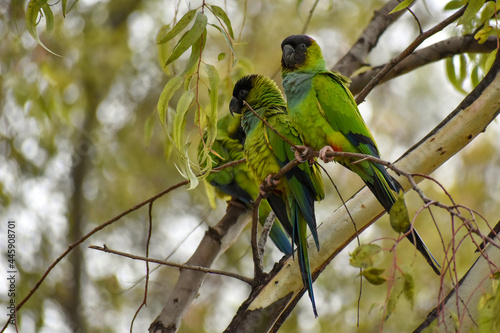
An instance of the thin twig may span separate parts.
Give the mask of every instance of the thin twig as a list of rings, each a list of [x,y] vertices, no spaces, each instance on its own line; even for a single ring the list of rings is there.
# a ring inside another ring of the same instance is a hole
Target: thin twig
[[[305,34],[314,12],[319,1],[320,0],[316,0],[311,9],[309,12],[309,14],[303,27],[301,34]]]
[[[117,255],[129,258],[135,260],[140,260],[159,264],[183,269],[187,269],[192,270],[213,274],[231,277],[242,281],[246,283],[251,285],[253,283],[253,279],[244,276],[239,274],[220,270],[212,269],[204,267],[199,266],[187,265],[170,262],[158,259],[144,257],[131,254],[115,250],[109,248],[105,245],[101,246],[90,245],[89,248],[92,249]]]
[[[465,10],[466,6],[464,6],[458,11],[438,24],[432,28],[423,33],[419,34],[411,44],[400,54],[385,66],[365,87],[356,97],[356,103],[359,104],[365,99],[368,94],[382,79],[394,66],[400,62],[405,58],[411,54],[421,43],[434,34],[442,30],[461,16]]]
[[[257,238],[258,228],[258,224],[259,206],[263,198],[260,192],[253,204],[252,217],[251,238],[251,242],[252,254],[254,265],[254,282],[257,283],[259,282],[261,277],[264,275],[262,261],[262,257],[259,252],[258,247]]]

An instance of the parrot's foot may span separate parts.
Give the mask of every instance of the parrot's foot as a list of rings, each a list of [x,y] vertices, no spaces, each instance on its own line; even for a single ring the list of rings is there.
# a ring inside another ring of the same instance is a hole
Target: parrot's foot
[[[327,154],[334,151],[331,146],[325,146],[319,151],[319,155],[320,159],[321,159],[326,163],[333,161],[335,159],[332,157],[328,157]]]
[[[296,148],[294,151],[295,158],[301,163],[302,163],[308,160],[313,150],[310,147],[306,146],[299,145],[294,147]]]
[[[260,194],[264,197],[267,197],[268,193],[277,186],[280,182],[280,180],[276,180],[271,177],[274,175],[268,175],[261,185],[259,185]]]

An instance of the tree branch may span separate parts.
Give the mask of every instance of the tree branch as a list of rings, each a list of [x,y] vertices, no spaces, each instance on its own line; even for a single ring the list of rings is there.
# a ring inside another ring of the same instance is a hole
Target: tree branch
[[[210,267],[220,255],[226,251],[228,247],[232,245],[248,222],[250,221],[250,214],[247,209],[240,205],[236,205],[230,204],[225,215],[213,228],[209,228],[193,255],[186,263],[186,265],[195,266]],[[206,273],[191,270],[181,269],[178,280],[162,311],[149,328],[149,333],[155,333],[176,332],[179,328],[182,319],[192,303],[197,296],[200,287],[206,276]]]
[[[414,52],[400,62],[380,80],[379,84],[383,83],[394,78],[405,74],[418,68],[429,64],[458,54],[469,53],[486,53],[491,52],[496,49],[497,44],[495,36],[490,36],[485,43],[480,44],[474,39],[472,35],[465,35],[467,36],[452,37],[446,40],[438,42],[432,45]],[[358,94],[368,83],[371,79],[377,75],[387,64],[373,68],[351,77],[351,83],[349,88],[354,95]]]
[[[363,89],[356,97],[356,103],[359,104],[364,100],[369,93],[376,85],[380,83],[381,79],[396,65],[409,55],[424,41],[431,36],[440,31],[463,15],[464,10],[465,12],[466,5],[459,10],[432,28],[423,33],[419,34],[411,44],[400,54],[389,62]]]
[[[390,0],[383,7],[374,13],[374,16],[361,35],[348,52],[333,66],[332,70],[340,73],[346,76],[351,76],[353,72],[364,64],[364,59],[377,44],[379,39],[388,27],[405,13],[405,11],[399,11],[389,15],[389,14],[400,2],[396,0]]]

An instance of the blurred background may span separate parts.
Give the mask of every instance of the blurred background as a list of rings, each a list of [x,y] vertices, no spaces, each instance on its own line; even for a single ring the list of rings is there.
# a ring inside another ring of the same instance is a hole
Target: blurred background
[[[56,24],[51,34],[46,34],[44,18],[38,26],[42,42],[60,57],[52,54],[36,43],[25,28],[27,1],[0,1],[0,244],[5,244],[8,220],[16,220],[16,301],[23,299],[54,260],[84,233],[183,179],[168,154],[170,149],[157,115],[156,104],[165,83],[181,71],[188,55],[165,69],[159,59],[169,50],[155,45],[158,29],[201,5],[202,1],[148,0],[92,0],[68,1],[69,13],[63,18],[59,3],[52,4]],[[19,314],[19,332],[129,332],[132,319],[144,296],[145,263],[88,249],[89,244],[100,245],[144,256],[148,227],[147,207],[130,214],[87,240],[57,265],[34,296],[23,307]],[[238,62],[234,66],[225,40],[217,30],[209,29],[203,60],[216,66],[220,74],[219,115],[226,115],[233,84],[244,74],[259,73],[279,79],[280,43],[287,35],[300,33],[315,2],[310,0],[246,1],[214,1],[206,2],[224,8],[230,18],[238,44],[233,47]],[[444,61],[424,67],[375,88],[359,108],[377,142],[383,159],[394,161],[446,117],[466,95],[453,88],[446,75]],[[499,218],[500,184],[500,126],[495,120],[484,133],[432,175],[450,192],[455,201],[480,212],[493,226]],[[223,217],[227,202],[219,199],[215,210],[209,206],[203,183],[194,190],[178,189],[154,202],[153,227],[149,256],[183,263],[190,257],[208,227]],[[315,319],[305,296],[282,327],[282,332],[310,332],[351,331],[356,328],[359,270],[349,265],[349,255],[355,247],[353,243],[329,265],[314,285],[319,318]],[[321,45],[329,68],[347,52],[384,1],[335,1],[319,0],[307,30]],[[209,276],[182,324],[180,332],[218,332],[223,331],[250,290],[245,284],[227,277]],[[383,324],[386,331],[407,331],[415,329],[435,304],[440,281],[406,241],[397,248],[400,262],[415,278],[415,306],[401,298],[395,313]],[[418,34],[418,26],[407,12],[384,35],[366,61],[371,66],[383,65],[403,50]],[[158,315],[179,274],[176,268],[161,267],[151,274],[147,309],[143,307],[134,324],[134,332],[144,332]],[[387,291],[386,285],[374,286],[364,282],[360,308],[360,332],[379,331]],[[213,266],[251,276],[253,271],[248,227],[233,246]],[[419,1],[412,7],[425,31],[454,12],[444,10],[445,2]],[[363,186],[360,178],[334,163],[325,166],[346,200]],[[441,242],[428,213],[423,213],[415,223],[420,233],[440,262],[443,258]],[[382,237],[395,237],[386,215],[360,236],[362,243]],[[326,178],[327,198],[316,206],[320,222],[342,203]],[[465,242],[459,252],[459,278],[475,259],[471,242]],[[444,239],[450,240],[450,218],[446,211],[433,210]],[[445,194],[428,180],[420,185],[428,197],[448,203]],[[424,46],[464,32],[453,24],[425,42]],[[282,257],[280,252],[268,243],[265,259],[266,271]],[[406,195],[411,215],[423,205],[416,193]],[[186,126],[195,148],[200,137],[190,117]],[[8,285],[0,283],[0,308],[6,310]],[[393,256],[387,252],[381,267],[389,268]],[[7,256],[0,256],[0,268],[6,273]],[[386,249],[393,245],[390,241],[377,241]],[[223,52],[229,55],[221,61],[217,56]],[[444,290],[452,288],[445,280]],[[466,82],[465,92],[473,88]]]

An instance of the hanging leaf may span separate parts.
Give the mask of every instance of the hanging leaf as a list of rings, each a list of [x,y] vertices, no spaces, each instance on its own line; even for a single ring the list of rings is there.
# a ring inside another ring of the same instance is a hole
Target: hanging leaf
[[[211,9],[214,15],[221,19],[224,23],[226,26],[230,36],[231,36],[232,39],[234,39],[234,36],[232,27],[231,22],[224,10],[220,7],[215,5],[213,5],[208,7],[212,8]]]
[[[350,265],[354,267],[363,268],[371,267],[375,265],[379,261],[381,257],[381,251],[382,251],[381,247],[375,244],[364,244],[357,247],[350,255]]]
[[[211,105],[210,106],[210,114],[208,115],[207,134],[207,138],[206,143],[208,147],[211,147],[214,140],[217,134],[218,102],[219,85],[220,81],[219,75],[216,69],[213,65],[206,64],[204,69],[208,76],[210,86],[209,93]]]
[[[411,305],[412,310],[414,306],[414,304],[415,283],[413,278],[410,274],[406,273],[403,273],[403,294],[407,300],[408,300]]]
[[[223,36],[226,41],[226,42],[230,49],[233,56],[234,57],[235,57],[235,53],[234,50],[233,45],[226,32],[218,26],[217,25],[209,24],[219,30]]]
[[[205,30],[198,40],[194,43],[191,49],[191,54],[189,59],[183,72],[183,76],[184,75],[191,70],[200,59],[202,53],[206,44],[206,41],[207,31],[205,28]]]
[[[196,19],[191,29],[184,34],[174,48],[172,55],[170,56],[165,65],[166,66],[172,62],[177,59],[189,48],[197,41],[204,32],[206,28],[207,22],[207,18],[205,14],[198,12],[196,18]]]
[[[364,277],[365,277],[368,282],[374,285],[380,285],[386,282],[387,280],[386,278],[381,276],[381,274],[386,270],[382,269],[379,269],[374,267],[370,267],[370,268],[365,269],[359,274]]]
[[[496,57],[497,53],[497,49],[496,49],[490,53],[487,57],[485,63],[485,71],[487,74],[491,68]]]
[[[53,14],[48,4],[48,0],[30,0],[27,8],[25,20],[27,29],[30,34],[36,42],[46,50],[52,54],[59,56],[61,56],[52,51],[40,40],[37,29],[37,25],[39,14],[42,10],[43,11],[45,18],[47,29],[50,33],[53,29],[54,25],[54,19]]]
[[[146,119],[144,126],[144,137],[145,145],[148,146],[150,144],[153,133],[154,126],[155,122],[155,114],[153,111]]]
[[[172,137],[174,142],[179,149],[183,146],[183,140],[182,136],[183,136],[186,119],[186,114],[193,99],[196,94],[191,90],[185,90],[181,96],[177,104],[176,113],[174,117],[174,122],[173,133]]]
[[[157,108],[160,121],[163,127],[166,128],[167,124],[166,120],[167,118],[168,106],[169,102],[173,95],[175,91],[176,91],[182,86],[183,78],[181,77],[174,77],[166,83],[160,96],[158,101]]]
[[[158,37],[157,40],[157,44],[163,44],[167,42],[176,36],[182,31],[183,31],[196,15],[196,10],[191,10],[185,14],[169,32],[164,36],[158,40]]]
[[[405,1],[401,1],[389,14],[395,13],[399,11],[403,10],[407,8],[411,5],[412,5],[415,0],[403,0]]]
[[[466,95],[466,91],[462,88],[462,83],[459,79],[457,75],[453,61],[453,57],[451,58],[447,58],[446,61],[446,71],[448,78],[454,87],[460,92]]]
[[[479,11],[484,4],[486,0],[469,0],[466,8],[464,13],[463,14],[460,18],[457,24],[458,25],[464,24],[464,23],[472,21],[475,16]]]
[[[403,191],[400,191],[397,196],[396,202],[393,205],[390,210],[390,223],[392,227],[396,232],[400,233],[404,233],[409,229],[411,224],[406,206],[405,204]]]

